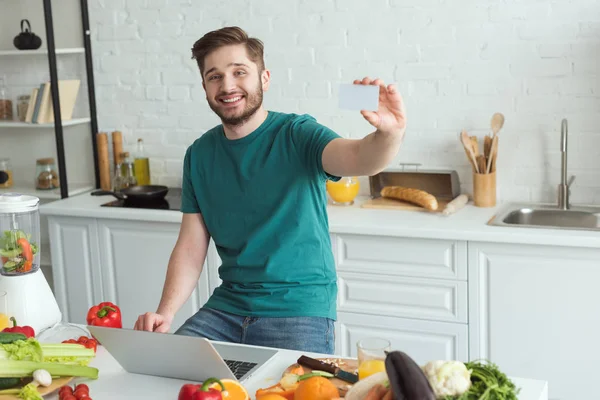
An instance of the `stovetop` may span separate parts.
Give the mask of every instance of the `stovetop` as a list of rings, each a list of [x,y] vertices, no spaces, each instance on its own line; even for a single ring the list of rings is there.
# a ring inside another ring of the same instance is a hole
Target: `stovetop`
[[[131,199],[125,200],[115,200],[101,205],[104,207],[136,208],[141,209],[156,209],[180,211],[181,207],[181,188],[170,188],[164,199],[155,200],[133,201]]]

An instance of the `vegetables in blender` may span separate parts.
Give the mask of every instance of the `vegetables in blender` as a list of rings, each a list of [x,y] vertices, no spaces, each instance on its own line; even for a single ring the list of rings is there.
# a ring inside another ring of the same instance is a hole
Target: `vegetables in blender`
[[[0,238],[0,255],[2,262],[2,267],[5,272],[17,272],[22,273],[31,271],[34,257],[39,251],[38,247],[35,243],[31,242],[31,234],[27,234],[21,230],[6,230]]]

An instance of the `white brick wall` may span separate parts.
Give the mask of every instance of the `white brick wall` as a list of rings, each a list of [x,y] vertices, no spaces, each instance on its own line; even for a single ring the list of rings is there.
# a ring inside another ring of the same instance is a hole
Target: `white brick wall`
[[[480,136],[488,132],[490,116],[497,111],[505,113],[506,125],[500,136],[498,190],[500,200],[555,201],[560,167],[559,144],[561,118],[567,117],[570,129],[569,173],[579,175],[572,191],[573,202],[600,202],[600,86],[598,75],[600,64],[600,2],[591,0],[541,2],[536,0],[507,0],[500,4],[492,0],[380,0],[368,2],[361,0],[266,0],[214,2],[183,0],[108,0],[90,2],[100,130],[123,130],[127,145],[133,145],[139,136],[145,139],[152,161],[152,177],[156,183],[179,184],[181,163],[185,149],[194,139],[219,122],[206,104],[196,63],[190,56],[191,45],[207,31],[227,25],[239,25],[265,42],[267,67],[272,71],[272,87],[264,99],[268,109],[310,114],[346,137],[359,138],[372,131],[359,114],[337,109],[337,84],[367,75],[398,83],[407,104],[409,126],[405,142],[395,162],[421,162],[425,167],[457,169],[465,191],[471,192],[471,173],[457,134],[463,129]]]

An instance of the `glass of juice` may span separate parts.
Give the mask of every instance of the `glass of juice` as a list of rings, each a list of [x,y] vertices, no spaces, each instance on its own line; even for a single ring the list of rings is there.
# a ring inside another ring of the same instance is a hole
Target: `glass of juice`
[[[385,364],[386,352],[391,352],[391,344],[389,340],[381,338],[365,338],[357,341],[358,369],[359,381],[369,376],[379,372],[385,371]]]
[[[8,293],[4,291],[0,291],[0,331],[10,326],[10,322],[9,318],[10,318],[8,311],[7,294]]]
[[[326,188],[332,202],[338,205],[352,205],[359,192],[360,184],[357,177],[342,177],[339,181],[335,182],[330,180],[326,181]]]

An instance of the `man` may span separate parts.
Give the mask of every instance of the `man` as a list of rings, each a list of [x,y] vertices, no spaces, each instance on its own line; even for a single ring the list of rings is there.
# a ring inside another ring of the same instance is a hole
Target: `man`
[[[222,282],[204,306],[177,330],[176,334],[201,336],[216,340],[333,354],[337,290],[335,269],[328,228],[325,183],[327,179],[336,180],[343,176],[373,175],[383,170],[397,153],[405,131],[405,112],[401,97],[393,85],[385,86],[381,80],[365,78],[355,84],[378,85],[380,89],[378,112],[361,111],[362,116],[377,130],[360,140],[344,139],[309,116],[266,111],[262,106],[263,92],[269,89],[270,73],[264,66],[262,41],[247,36],[239,27],[227,27],[208,33],[194,44],[192,53],[198,64],[208,104],[223,122],[205,133],[187,149],[184,160],[182,207],[183,217],[179,236],[169,262],[162,298],[156,312],[140,315],[134,329],[168,333],[174,316],[196,287],[206,255],[209,238],[213,238],[222,262],[219,272]]]

